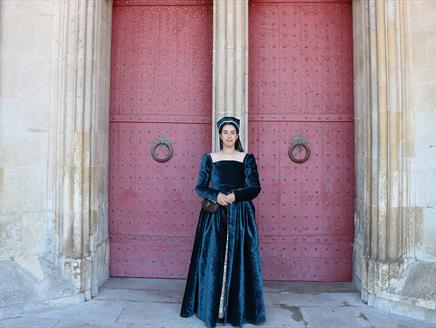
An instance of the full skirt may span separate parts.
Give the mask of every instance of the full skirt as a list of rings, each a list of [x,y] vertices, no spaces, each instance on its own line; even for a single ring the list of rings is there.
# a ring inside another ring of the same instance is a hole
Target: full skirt
[[[263,296],[261,264],[257,226],[255,220],[255,210],[251,201],[244,201],[220,208],[217,212],[211,213],[201,210],[194,243],[181,312],[181,317],[191,317],[194,313],[210,327],[214,327],[217,322],[229,323],[235,326],[239,326],[245,323],[259,324],[265,322],[265,310]],[[220,311],[220,299],[221,301],[221,308],[224,312],[223,318],[217,318]]]

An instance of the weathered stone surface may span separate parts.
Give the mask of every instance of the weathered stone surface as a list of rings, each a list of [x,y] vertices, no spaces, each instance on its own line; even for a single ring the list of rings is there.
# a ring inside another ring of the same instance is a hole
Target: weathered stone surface
[[[404,296],[413,298],[417,300],[426,300],[434,302],[436,305],[436,263],[428,262],[427,263],[421,262],[417,262],[419,263],[413,264],[405,280],[404,287],[401,291],[401,295]]]
[[[0,261],[0,289],[2,292],[0,295],[0,319],[17,315],[23,312],[41,309],[45,309],[56,306],[68,304],[74,304],[78,302],[72,282],[64,277],[58,265],[49,261],[42,257],[28,256],[26,257],[18,257],[7,260]]]
[[[18,256],[20,253],[20,249],[16,246],[21,244],[21,221],[7,220],[3,219],[0,223],[0,250],[3,258],[11,257],[14,256]]]
[[[0,281],[0,290],[2,291],[0,295],[0,306],[3,306],[12,304],[29,302],[38,298],[38,294],[36,290],[36,279],[30,274],[24,270],[15,262],[10,260],[8,261],[0,261],[0,270],[1,274]]]

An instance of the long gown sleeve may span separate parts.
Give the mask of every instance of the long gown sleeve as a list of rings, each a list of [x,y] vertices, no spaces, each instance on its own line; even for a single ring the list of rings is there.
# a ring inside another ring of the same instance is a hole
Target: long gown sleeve
[[[212,158],[207,154],[202,155],[201,163],[198,178],[197,184],[195,190],[200,197],[204,199],[208,199],[216,202],[219,191],[215,189],[209,187],[209,183],[211,174],[212,164]]]
[[[244,163],[244,171],[246,179],[246,186],[247,187],[233,190],[235,197],[235,202],[244,201],[248,201],[254,199],[260,193],[261,189],[257,167],[255,158],[253,154],[247,154]]]

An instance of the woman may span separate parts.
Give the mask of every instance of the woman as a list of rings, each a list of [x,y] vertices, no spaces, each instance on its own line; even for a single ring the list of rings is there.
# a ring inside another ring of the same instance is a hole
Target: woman
[[[261,259],[259,252],[259,245],[254,206],[252,201],[261,191],[255,157],[251,154],[244,153],[239,137],[239,120],[233,117],[224,117],[217,122],[220,140],[220,152],[203,155],[196,190],[200,197],[214,201],[220,205],[217,211],[212,214],[201,209],[181,311],[181,317],[191,317],[194,313],[210,327],[214,327],[217,322],[229,323],[236,326],[246,323],[258,324],[265,321],[265,312],[262,289]]]

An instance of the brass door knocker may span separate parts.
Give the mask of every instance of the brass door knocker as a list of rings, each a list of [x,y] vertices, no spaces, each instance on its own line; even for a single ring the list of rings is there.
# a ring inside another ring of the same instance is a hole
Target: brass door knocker
[[[151,154],[154,160],[158,162],[166,162],[170,160],[172,158],[173,154],[173,149],[171,143],[167,138],[165,135],[161,135],[155,142],[152,147],[151,150]]]
[[[289,156],[292,161],[299,164],[306,162],[309,158],[311,153],[310,147],[309,147],[308,143],[303,137],[299,136],[292,141],[289,151]],[[294,152],[294,151],[297,147],[301,152],[304,148],[305,154],[304,158],[299,158],[295,157]]]

